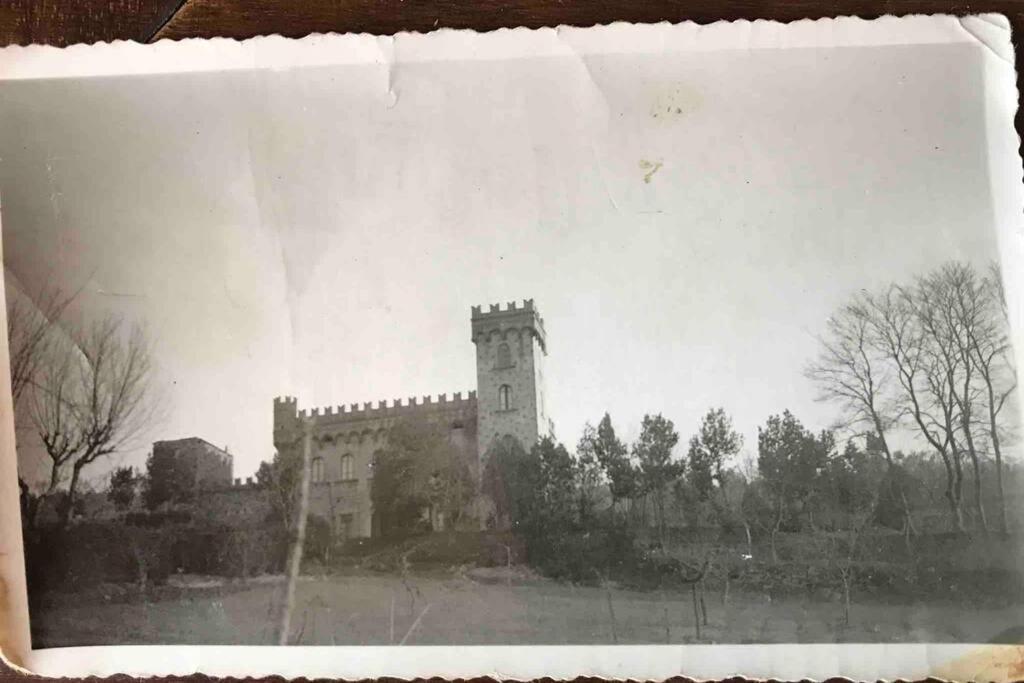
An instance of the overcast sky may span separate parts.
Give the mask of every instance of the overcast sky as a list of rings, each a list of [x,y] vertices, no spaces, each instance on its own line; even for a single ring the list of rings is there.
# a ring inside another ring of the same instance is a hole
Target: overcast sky
[[[836,415],[802,376],[828,313],[859,288],[874,288],[955,258],[984,263],[997,255],[986,167],[978,46],[772,50],[486,62],[318,68],[0,84],[0,168],[5,266],[29,293],[50,282],[82,291],[75,314],[86,318],[112,311],[145,322],[152,335],[167,415],[139,445],[111,461],[141,465],[152,440],[197,436],[232,450],[236,476],[247,476],[271,453],[272,398],[291,393],[306,407],[475,389],[475,371],[469,324],[470,306],[534,298],[548,329],[547,401],[559,439],[574,445],[585,421],[595,422],[608,410],[622,432],[632,438],[644,413],[660,412],[674,420],[685,442],[708,407],[723,406],[756,451],[756,427],[788,407],[811,428],[826,428]]]

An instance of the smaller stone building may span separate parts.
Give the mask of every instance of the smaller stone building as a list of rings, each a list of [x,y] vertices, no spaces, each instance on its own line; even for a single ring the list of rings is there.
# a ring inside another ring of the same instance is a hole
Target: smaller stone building
[[[261,487],[250,477],[245,480],[232,479],[234,457],[225,449],[218,448],[199,437],[153,442],[153,459],[160,462],[159,467],[164,476],[173,476],[175,480],[170,488],[186,501],[197,518],[238,529],[261,527],[269,524],[284,523],[273,505],[271,492]]]
[[[158,467],[166,463],[168,467],[160,469],[172,473],[177,479],[173,488],[177,491],[187,491],[194,495],[206,490],[232,487],[233,458],[230,453],[198,437],[154,442],[152,454],[154,464]]]

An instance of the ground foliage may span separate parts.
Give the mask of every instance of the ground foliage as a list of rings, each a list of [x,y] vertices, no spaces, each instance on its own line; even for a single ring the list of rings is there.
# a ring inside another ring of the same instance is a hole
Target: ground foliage
[[[500,443],[488,456],[484,479],[485,491],[495,503],[497,519],[507,520],[512,532],[524,539],[528,564],[547,576],[582,583],[594,583],[611,576],[619,576],[635,558],[632,540],[623,521],[613,514],[594,510],[585,488],[580,485],[582,477],[586,475],[586,464],[571,456],[565,447],[547,437],[528,451],[512,440]],[[613,434],[606,443],[615,441]]]
[[[110,520],[78,522],[68,528],[57,524],[43,525],[25,533],[26,574],[30,597],[34,599],[52,592],[81,591],[104,583],[128,583],[145,587],[164,585],[170,576],[180,574],[199,574],[239,577],[282,571],[289,538],[281,525],[268,525],[239,529],[195,518],[186,510],[153,513],[136,513]]]
[[[677,440],[672,423],[660,416],[645,417],[637,444],[631,448],[618,438],[607,414],[596,429],[587,426],[574,454],[551,438],[543,438],[529,451],[510,438],[496,443],[487,456],[483,490],[495,503],[494,524],[521,537],[529,566],[549,578],[584,584],[614,584],[639,590],[680,590],[698,582],[703,590],[744,590],[773,595],[805,595],[842,601],[867,597],[989,602],[1007,594],[1024,595],[1020,566],[1006,560],[1017,546],[1014,538],[980,536],[972,540],[942,524],[943,482],[942,463],[925,453],[884,453],[876,438],[852,437],[840,445],[832,431],[811,432],[789,410],[769,417],[759,431],[756,470],[745,473],[725,465],[725,454],[735,452],[740,441],[723,409],[711,409],[703,418],[683,460],[672,448]],[[905,521],[908,506],[921,528],[908,536]]]
[[[452,446],[440,425],[413,421],[400,421],[389,430],[385,447],[376,454],[373,465],[373,476],[370,493],[374,511],[379,521],[381,535],[398,537],[419,531],[432,530],[435,526],[458,525],[473,495],[473,476],[467,463]]]

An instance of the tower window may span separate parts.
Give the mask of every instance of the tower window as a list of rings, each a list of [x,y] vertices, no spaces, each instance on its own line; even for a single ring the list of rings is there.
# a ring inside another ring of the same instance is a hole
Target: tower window
[[[343,480],[350,480],[354,478],[354,460],[352,454],[346,454],[341,457],[340,464],[340,478]]]
[[[512,366],[512,361],[510,348],[508,344],[503,342],[498,346],[496,356],[495,368],[507,368]]]
[[[318,483],[324,481],[324,465],[322,457],[317,457],[312,460],[312,478],[313,482]]]
[[[498,390],[498,404],[499,410],[510,410],[512,406],[512,389],[510,385],[505,384],[500,386]]]

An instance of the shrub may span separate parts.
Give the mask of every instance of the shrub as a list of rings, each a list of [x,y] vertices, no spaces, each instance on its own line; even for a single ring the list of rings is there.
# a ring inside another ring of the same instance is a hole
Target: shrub
[[[622,579],[632,575],[638,564],[633,538],[626,527],[608,515],[594,521],[588,529],[572,528],[551,528],[526,538],[526,555],[529,564],[542,574],[551,578],[585,584],[594,584],[609,578]]]
[[[279,571],[283,568],[288,542],[283,529],[276,527],[236,529],[209,523],[167,523],[161,526],[143,516],[130,523],[113,520],[82,523],[63,529],[56,527],[42,527],[26,537],[26,575],[30,585],[30,595],[69,590],[76,591],[103,583],[137,583],[151,585],[163,585],[172,574],[185,573],[237,576]]]
[[[327,562],[328,554],[332,540],[332,531],[329,521],[317,515],[308,514],[303,551],[303,557],[306,559]]]

